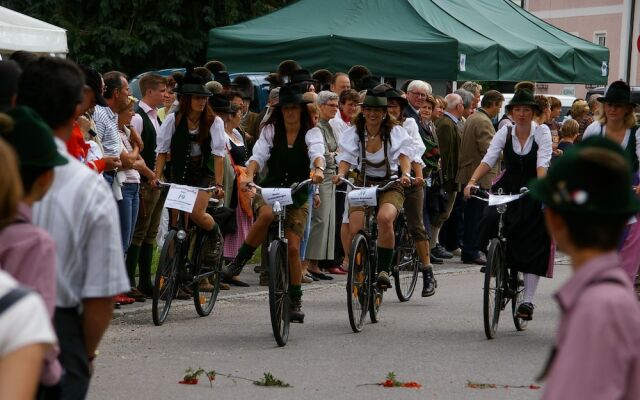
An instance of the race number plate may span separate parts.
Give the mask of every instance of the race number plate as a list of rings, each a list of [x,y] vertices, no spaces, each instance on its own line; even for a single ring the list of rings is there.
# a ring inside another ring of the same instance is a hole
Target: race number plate
[[[292,190],[287,188],[270,188],[266,189],[262,189],[261,194],[264,200],[268,205],[273,206],[276,201],[280,203],[281,206],[285,206],[293,204],[292,194]]]
[[[349,202],[351,206],[377,206],[377,186],[372,187],[353,190],[348,193]]]
[[[165,207],[171,209],[175,209],[190,213],[192,212],[195,204],[198,192],[198,189],[188,186],[183,185],[171,184],[165,203]]]

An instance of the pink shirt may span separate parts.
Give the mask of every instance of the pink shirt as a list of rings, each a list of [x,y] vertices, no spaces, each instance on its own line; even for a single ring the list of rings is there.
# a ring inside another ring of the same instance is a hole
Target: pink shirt
[[[610,252],[590,260],[571,277],[555,295],[562,312],[559,329],[556,338],[557,354],[550,368],[543,399],[618,400],[640,399],[640,306],[628,277],[620,267],[620,257],[614,252]]]
[[[20,283],[37,291],[43,299],[50,317],[52,320],[56,301],[56,252],[55,243],[51,236],[44,230],[32,224],[32,209],[25,203],[20,203],[17,218],[19,222],[14,223],[0,230],[0,269],[4,270],[11,275]],[[44,385],[53,385],[59,381],[61,374],[61,367],[57,359],[58,351],[57,347],[45,353],[45,361],[40,380]]]

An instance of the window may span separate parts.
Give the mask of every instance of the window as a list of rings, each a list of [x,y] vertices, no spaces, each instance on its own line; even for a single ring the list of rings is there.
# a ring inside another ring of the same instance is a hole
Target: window
[[[593,42],[601,46],[605,46],[606,48],[606,32],[594,32],[594,38]]]

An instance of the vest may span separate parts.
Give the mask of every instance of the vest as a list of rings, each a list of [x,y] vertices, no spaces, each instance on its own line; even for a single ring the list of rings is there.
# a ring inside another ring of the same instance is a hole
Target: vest
[[[335,158],[335,152],[337,151],[338,145],[336,137],[331,126],[327,121],[322,120],[318,122],[317,127],[319,128],[323,135],[325,147],[325,151],[326,169],[328,170],[335,169],[336,165]]]
[[[141,133],[141,137],[144,144],[145,145],[141,155],[149,169],[154,170],[156,157],[155,151],[156,147],[157,132],[148,115],[139,105],[136,110],[136,113],[141,116],[143,123],[143,128]],[[157,118],[159,126],[161,123],[160,118]],[[144,179],[147,178],[140,176]]]
[[[526,155],[520,155],[514,152],[512,143],[513,139],[511,132],[512,127],[508,128],[506,143],[503,150],[505,165],[505,173],[500,181],[495,186],[502,187],[505,193],[510,193],[514,194],[519,193],[521,188],[527,186],[528,182],[537,177],[537,153],[538,147],[534,137],[532,147]]]
[[[293,184],[301,182],[305,180],[309,177],[310,163],[304,132],[298,132],[298,134],[292,148],[288,147],[286,132],[275,129],[274,142],[267,165],[268,171],[266,177],[261,181],[260,186],[267,187],[279,187],[288,188]],[[293,206],[297,208],[301,207],[308,199],[308,191],[301,190],[293,195]]]
[[[640,162],[636,153],[636,144],[637,142],[636,137],[636,133],[639,127],[640,126],[636,126],[631,128],[630,137],[626,147],[624,150],[625,157],[626,157],[632,168],[632,172],[635,174],[639,170],[640,166]],[[601,124],[600,132],[600,136],[604,136],[603,130],[603,126]]]
[[[172,176],[176,178],[175,183],[184,183],[187,171],[187,166],[191,161],[191,144],[193,136],[189,133],[188,129],[187,118],[183,116],[180,120],[172,137],[170,146],[171,152],[172,164],[171,168]],[[202,152],[202,157],[200,164],[200,168],[207,168],[207,164],[211,153],[211,148],[209,134],[205,142],[200,144]]]

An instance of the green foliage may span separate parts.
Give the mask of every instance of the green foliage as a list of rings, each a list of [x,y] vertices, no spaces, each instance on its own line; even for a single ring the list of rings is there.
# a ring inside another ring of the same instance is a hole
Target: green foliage
[[[69,49],[69,58],[81,63],[93,66],[101,71],[120,70],[132,76],[147,70],[182,66],[189,61],[201,66],[205,61],[208,31],[213,28],[234,24],[268,14],[297,0],[95,0],[91,1],[75,0],[0,0],[0,5],[66,29]]]
[[[262,386],[288,387],[291,387],[291,385],[277,378],[270,373],[266,372],[261,380],[257,381],[254,382],[255,385]]]

